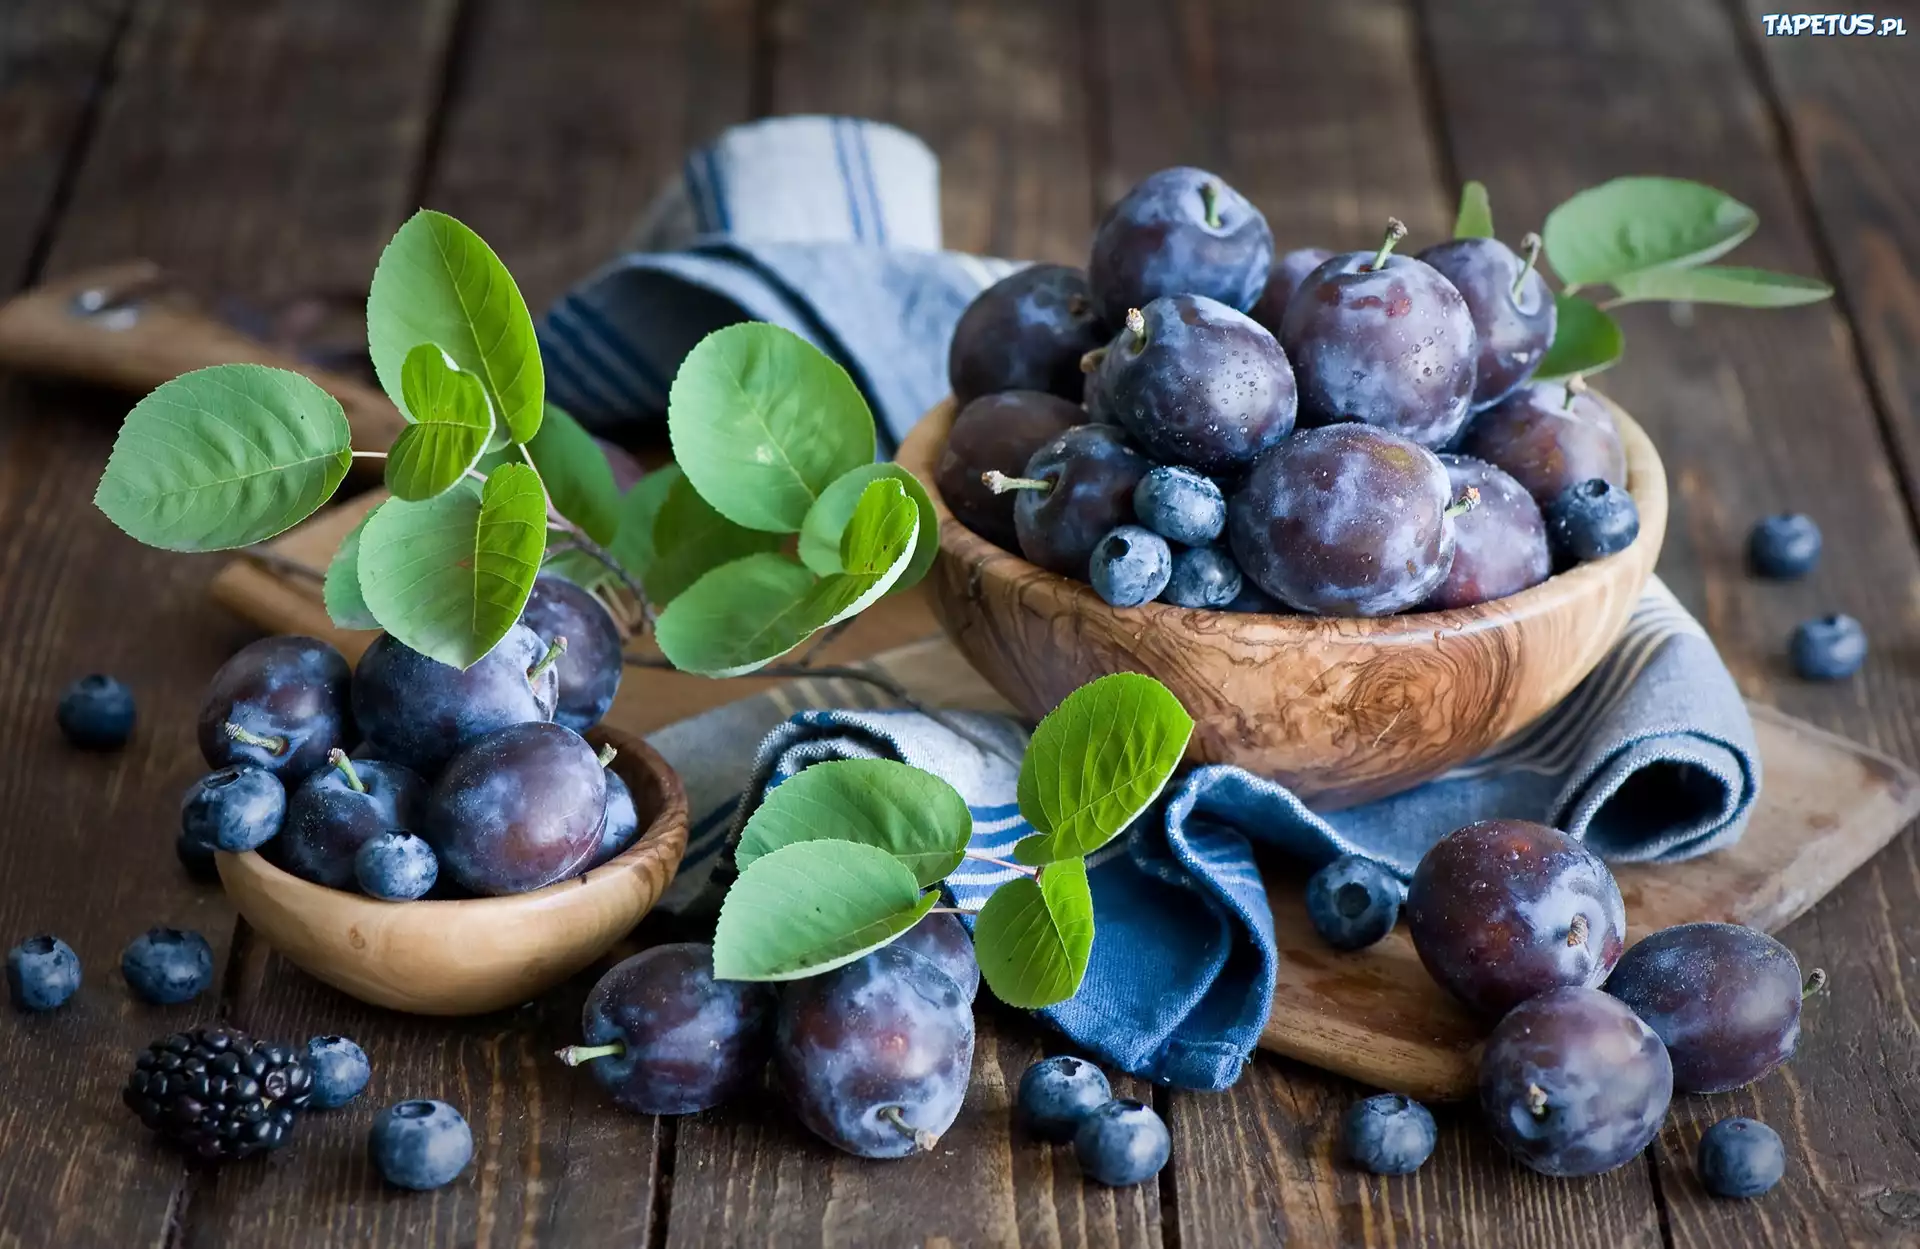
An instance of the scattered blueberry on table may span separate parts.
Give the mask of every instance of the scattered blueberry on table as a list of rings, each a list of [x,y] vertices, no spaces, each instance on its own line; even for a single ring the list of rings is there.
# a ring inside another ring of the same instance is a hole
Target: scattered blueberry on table
[[[1095,1109],[1113,1100],[1111,1087],[1105,1075],[1094,1064],[1073,1056],[1056,1056],[1044,1059],[1030,1066],[1023,1075],[1018,1088],[1016,1103],[1020,1120],[1030,1134],[1043,1141],[1065,1143],[1073,1139],[1082,1120]]]
[[[129,988],[141,999],[154,1005],[171,1005],[193,1000],[211,984],[213,973],[212,951],[205,938],[196,932],[156,926],[128,944],[122,955],[121,968]]]
[[[43,1012],[53,1010],[65,1004],[80,987],[81,965],[77,955],[67,943],[52,935],[40,935],[30,938],[9,950],[6,957],[6,976],[10,1001],[16,1009],[32,1012]]]
[[[1861,623],[1849,614],[1833,614],[1805,621],[1796,627],[1789,641],[1789,657],[1794,670],[1802,679],[1824,681],[1840,680],[1855,674],[1864,663],[1868,650],[1867,635]]]
[[[1093,1109],[1082,1119],[1074,1135],[1074,1153],[1085,1176],[1110,1187],[1124,1187],[1140,1183],[1159,1173],[1169,1159],[1171,1145],[1169,1131],[1158,1113],[1144,1102],[1120,1097]]]
[[[1437,1140],[1437,1127],[1431,1112],[1418,1102],[1399,1094],[1382,1094],[1364,1099],[1350,1107],[1342,1119],[1342,1141],[1347,1158],[1360,1169],[1379,1175],[1406,1175],[1422,1167],[1434,1151]]]
[[[400,1102],[379,1114],[369,1135],[369,1156],[385,1180],[394,1186],[421,1192],[441,1188],[458,1178],[473,1156],[473,1140],[470,1126],[458,1110],[441,1100],[418,1099]]]
[[[1305,892],[1308,915],[1317,933],[1334,949],[1352,951],[1372,945],[1388,935],[1397,921],[1404,890],[1400,881],[1378,863],[1358,855],[1346,855],[1326,864],[1309,878]]]
[[[1750,566],[1757,575],[1774,580],[1796,580],[1812,572],[1822,551],[1822,533],[1811,517],[1800,513],[1779,513],[1764,517],[1756,523],[1749,536],[1748,553]]]
[[[1698,1149],[1697,1166],[1703,1186],[1714,1195],[1727,1198],[1748,1199],[1760,1196],[1771,1190],[1784,1175],[1786,1161],[1783,1141],[1773,1129],[1751,1118],[1737,1117],[1715,1123],[1703,1133]]]
[[[114,676],[93,674],[81,678],[68,687],[59,701],[56,711],[58,725],[70,743],[82,749],[111,750],[124,746],[131,736],[136,718],[135,700],[131,690]]]
[[[310,1038],[306,1047],[306,1062],[312,1073],[311,1108],[319,1110],[335,1109],[347,1104],[362,1092],[371,1077],[371,1064],[364,1050],[351,1039],[336,1034]]]

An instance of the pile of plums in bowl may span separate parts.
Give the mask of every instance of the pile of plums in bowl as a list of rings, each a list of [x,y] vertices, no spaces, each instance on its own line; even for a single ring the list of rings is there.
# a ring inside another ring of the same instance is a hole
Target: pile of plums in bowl
[[[1212,173],[1181,167],[1151,175],[1115,204],[1096,231],[1088,270],[1035,265],[983,291],[958,322],[949,355],[953,400],[920,424],[898,457],[940,496],[944,571],[933,583],[936,610],[962,650],[1016,706],[1039,715],[1082,682],[1112,670],[1149,671],[1199,712],[1194,756],[1254,767],[1337,805],[1402,789],[1490,746],[1559,701],[1617,638],[1657,554],[1667,502],[1657,453],[1628,416],[1578,380],[1533,381],[1555,333],[1554,303],[1530,235],[1520,254],[1493,238],[1456,238],[1407,256],[1397,220],[1375,247],[1339,255],[1311,247],[1275,257],[1272,235],[1259,211]],[[1427,675],[1457,687],[1448,704],[1397,704],[1381,683],[1418,689]],[[1392,745],[1440,733],[1449,744],[1401,757]],[[1294,655],[1309,660],[1298,683],[1281,671]]]

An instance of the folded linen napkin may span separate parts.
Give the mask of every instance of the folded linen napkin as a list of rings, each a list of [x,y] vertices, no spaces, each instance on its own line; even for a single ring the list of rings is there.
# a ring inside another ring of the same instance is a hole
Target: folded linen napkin
[[[1253,846],[1267,846],[1314,866],[1346,852],[1371,856],[1404,878],[1433,839],[1468,821],[1498,816],[1536,819],[1563,828],[1612,860],[1678,860],[1725,846],[1739,837],[1759,789],[1758,755],[1741,696],[1704,633],[1664,587],[1654,582],[1615,649],[1562,705],[1525,733],[1484,758],[1408,793],[1323,817],[1278,785],[1231,766],[1198,767],[1175,782],[1162,802],[1094,858],[1091,879],[1098,933],[1085,983],[1076,998],[1042,1013],[1075,1040],[1122,1069],[1176,1086],[1218,1090],[1236,1080],[1269,1011],[1277,953]],[[682,177],[649,212],[636,246],[563,299],[540,327],[555,400],[611,435],[659,418],[677,361],[707,331],[748,317],[785,324],[840,360],[862,386],[893,444],[945,391],[945,348],[954,321],[974,294],[1016,266],[938,251],[937,164],[922,143],[891,127],[846,118],[795,117],[742,126],[688,158]],[[847,679],[812,679],[744,700],[658,732],[651,740],[684,777],[696,822],[688,855],[665,905],[684,910],[710,906],[726,876],[726,844],[767,789],[814,761],[846,757],[896,757],[946,777],[970,804],[976,851],[1001,855],[1029,831],[1013,798],[1024,728],[994,716],[931,716],[891,709],[879,689]],[[958,906],[978,905],[1005,872],[970,859],[948,884]]]

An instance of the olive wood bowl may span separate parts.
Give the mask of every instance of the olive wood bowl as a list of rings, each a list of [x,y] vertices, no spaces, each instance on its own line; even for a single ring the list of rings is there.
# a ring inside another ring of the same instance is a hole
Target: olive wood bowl
[[[216,855],[224,887],[241,915],[270,945],[307,973],[363,1001],[406,1012],[442,1016],[479,1014],[526,1002],[591,964],[634,927],[664,892],[685,853],[688,827],[687,800],[681,781],[661,756],[640,738],[601,725],[587,734],[590,743],[611,745],[618,752],[610,766],[630,786],[644,831],[624,853],[578,876],[523,894],[455,900],[384,901],[319,885],[280,870],[256,853]]]
[[[1197,721],[1187,755],[1190,762],[1235,764],[1281,783],[1321,810],[1338,809],[1406,790],[1474,758],[1518,732],[1561,701],[1599,662],[1622,632],[1656,562],[1667,521],[1667,487],[1659,454],[1639,426],[1612,404],[1642,525],[1635,543],[1611,557],[1574,568],[1514,596],[1466,608],[1368,619],[1190,610],[1158,602],[1132,609],[1111,608],[1087,585],[1042,569],[976,535],[953,516],[939,493],[934,473],[956,411],[950,398],[933,409],[909,434],[896,459],[926,486],[939,516],[940,554],[927,580],[936,617],[957,648],[997,691],[1030,719],[1040,718],[1076,688],[1103,675],[1130,670],[1158,678]]]

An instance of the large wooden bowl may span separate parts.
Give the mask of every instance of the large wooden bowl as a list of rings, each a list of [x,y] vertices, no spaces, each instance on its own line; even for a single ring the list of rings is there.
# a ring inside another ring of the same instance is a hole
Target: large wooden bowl
[[[256,853],[216,855],[223,884],[241,915],[270,945],[311,975],[365,1002],[422,1015],[475,1015],[528,1001],[592,963],[635,926],[664,892],[685,853],[688,826],[687,800],[679,777],[644,740],[603,726],[587,734],[593,744],[611,744],[618,752],[611,766],[630,787],[645,831],[625,853],[583,875],[525,894],[463,900],[387,902],[318,885],[279,870]]]
[[[1155,676],[1177,696],[1197,722],[1189,760],[1236,764],[1281,782],[1322,810],[1354,805],[1410,788],[1487,751],[1555,706],[1590,672],[1620,635],[1656,562],[1668,515],[1667,486],[1658,453],[1638,425],[1613,404],[1642,526],[1636,542],[1612,557],[1573,569],[1512,597],[1468,608],[1367,619],[1242,614],[1186,609],[1159,603],[1131,609],[1111,608],[1086,585],[1046,571],[976,535],[954,518],[939,495],[934,472],[955,416],[951,399],[934,408],[911,432],[896,458],[927,487],[939,514],[940,555],[928,579],[936,615],[953,642],[995,689],[1035,720],[1080,686],[1103,675],[1127,670]]]

